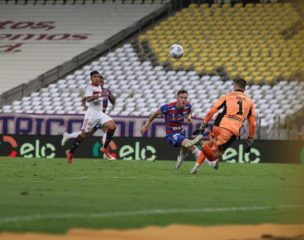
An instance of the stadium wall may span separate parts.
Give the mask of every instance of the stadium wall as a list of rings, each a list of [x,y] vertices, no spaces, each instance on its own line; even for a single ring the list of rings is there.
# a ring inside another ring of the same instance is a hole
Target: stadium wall
[[[0,134],[33,135],[51,135],[53,136],[60,135],[64,132],[69,132],[79,131],[81,128],[83,120],[83,115],[73,115],[63,114],[65,115],[56,114],[52,115],[48,114],[2,114],[0,117]],[[117,137],[142,137],[140,132],[140,130],[147,118],[147,117],[117,116],[111,116],[115,121],[117,128],[115,135]],[[143,137],[161,137],[165,137],[165,124],[162,118],[158,118],[151,124],[151,128]],[[200,126],[202,120],[199,118],[192,118],[192,124],[185,123],[184,126],[189,137],[191,137],[193,130]],[[248,128],[246,124],[241,130],[241,138],[247,138],[247,132]],[[211,120],[209,126],[205,132],[205,136],[207,139],[212,126],[212,122]],[[102,132],[98,131],[95,136],[100,136]]]
[[[304,148],[303,141],[289,141],[267,140],[256,140],[249,153],[245,153],[245,146],[244,141],[238,139],[231,147],[227,149],[225,153],[222,157],[221,161],[231,163],[250,163],[254,164],[259,163],[304,163]],[[65,151],[70,142],[64,147],[60,146],[61,140],[61,136],[41,136],[19,135],[0,135],[0,156],[34,158],[61,158],[65,157]],[[179,150],[170,146],[164,138],[140,138],[136,137],[130,138],[123,138],[117,137],[110,144],[111,153],[119,159],[128,160],[175,160]],[[76,157],[80,158],[101,159],[102,155],[100,151],[101,141],[100,137],[92,137],[84,141],[80,146],[76,153]],[[195,160],[191,155],[187,160]]]

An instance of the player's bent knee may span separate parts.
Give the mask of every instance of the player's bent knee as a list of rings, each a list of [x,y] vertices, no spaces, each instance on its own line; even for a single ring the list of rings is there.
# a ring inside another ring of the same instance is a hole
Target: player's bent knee
[[[102,125],[106,128],[109,129],[116,130],[116,125],[114,121],[112,120],[107,122],[106,122]]]
[[[89,136],[90,132],[84,132],[86,131],[83,132],[79,135],[83,138],[85,138]]]
[[[202,150],[204,154],[207,158],[210,161],[214,161],[218,159],[219,157],[217,151],[213,151],[215,150],[211,148],[209,144],[210,143],[207,143],[203,146]]]
[[[181,146],[182,148],[187,149],[188,149],[187,145],[189,142],[189,140],[188,139],[184,139],[183,141],[182,139]]]

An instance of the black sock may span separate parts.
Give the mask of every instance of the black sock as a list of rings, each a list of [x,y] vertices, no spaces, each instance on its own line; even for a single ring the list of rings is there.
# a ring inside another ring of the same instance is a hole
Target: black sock
[[[104,148],[108,148],[110,142],[114,134],[115,130],[116,129],[109,129],[106,134],[107,134],[106,137],[105,143],[104,144]]]
[[[83,137],[81,137],[80,135],[76,138],[75,138],[72,144],[72,146],[69,151],[70,153],[74,153],[79,146],[82,141],[83,141]]]

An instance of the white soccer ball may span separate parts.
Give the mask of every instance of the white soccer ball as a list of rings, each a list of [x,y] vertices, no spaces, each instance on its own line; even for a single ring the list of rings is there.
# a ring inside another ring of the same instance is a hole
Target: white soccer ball
[[[180,58],[182,57],[184,52],[182,46],[178,44],[175,44],[171,45],[169,49],[169,53],[172,58]]]

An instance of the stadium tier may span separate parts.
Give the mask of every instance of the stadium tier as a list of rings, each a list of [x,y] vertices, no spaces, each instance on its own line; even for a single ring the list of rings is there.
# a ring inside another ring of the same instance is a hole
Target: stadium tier
[[[125,44],[125,45],[87,65],[55,83],[34,93],[30,96],[25,97],[19,101],[15,101],[12,105],[5,105],[1,111],[4,113],[26,113],[71,114],[84,113],[80,103],[85,89],[89,82],[89,73],[93,70],[98,70],[104,75],[106,86],[110,88],[118,98],[116,104],[109,111],[109,115],[131,116],[146,116],[162,104],[174,100],[176,91],[182,88],[188,89],[190,101],[193,105],[194,115],[198,117],[202,117],[212,105],[216,99],[226,92],[232,89],[232,81],[230,80],[223,82],[220,76],[209,76],[211,75],[200,76],[194,71],[166,71],[163,66],[153,66],[151,61],[141,61],[131,44]],[[271,125],[277,120],[293,114],[298,111],[303,107],[304,97],[304,82],[292,81],[293,82],[282,81],[273,86],[267,85],[252,85],[248,87],[246,92],[252,97],[256,105],[256,110],[262,126]]]
[[[62,79],[9,105],[5,105],[0,111],[6,113],[69,114],[82,114],[81,98],[89,81],[89,73],[93,70],[98,70],[104,75],[106,84],[118,98],[115,105],[107,111],[111,116],[146,116],[162,104],[175,100],[175,93],[182,88],[188,90],[190,102],[193,104],[194,116],[202,118],[219,96],[232,89],[232,79],[238,76],[243,77],[252,83],[247,89],[247,93],[252,97],[255,103],[260,126],[271,126],[279,121],[283,122],[288,117],[293,115],[303,107],[304,99],[304,81],[287,81],[295,79],[296,74],[303,74],[303,43],[299,40],[303,38],[303,30],[296,32],[290,39],[285,39],[281,33],[298,20],[299,16],[290,4],[247,4],[245,8],[237,4],[233,7],[227,4],[220,6],[213,4],[210,8],[206,4],[190,6],[161,22],[133,41],[124,45],[92,62]],[[168,49],[169,45],[178,41],[184,48],[185,55],[177,60],[168,57]],[[227,74],[223,74],[223,68]]]
[[[210,7],[206,4],[197,5],[193,4],[165,20],[139,37],[140,42],[149,44],[153,52],[162,64],[170,63],[174,69],[194,69],[197,73],[208,74],[225,71],[225,77],[229,78],[242,77],[255,83],[272,83],[278,79],[290,80],[303,77],[304,67],[303,55],[304,51],[304,35],[303,20],[295,8],[289,3],[274,3],[272,4],[246,4],[244,8],[241,4],[234,5],[226,4],[220,5],[214,4]],[[184,47],[185,56],[178,60],[174,60],[168,56],[167,50],[172,43],[179,43]],[[293,31],[291,36],[286,34],[299,25],[297,31]]]
[[[0,75],[1,83],[0,94],[29,81],[32,80],[51,69],[67,61],[93,47],[105,41],[138,21],[161,6],[160,2],[153,4],[122,4],[121,1],[112,2],[108,1],[104,3],[95,1],[90,4],[72,4],[73,2],[80,3],[80,1],[64,1],[67,3],[62,6],[62,1],[42,1],[0,1],[3,5],[0,8]],[[48,5],[37,4],[46,2]],[[55,5],[49,3],[56,3]]]

